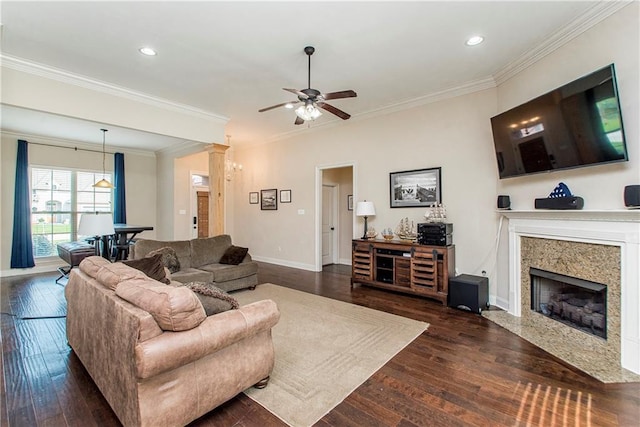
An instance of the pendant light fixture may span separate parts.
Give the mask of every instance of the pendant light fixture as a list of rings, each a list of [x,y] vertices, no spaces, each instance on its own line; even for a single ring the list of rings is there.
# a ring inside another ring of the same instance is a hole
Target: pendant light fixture
[[[105,140],[106,132],[109,130],[105,129],[100,129],[103,133],[102,153],[103,155],[103,178],[99,181],[94,184],[93,187],[98,188],[116,188],[109,181],[104,178],[105,172],[105,155],[106,157],[105,148]]]

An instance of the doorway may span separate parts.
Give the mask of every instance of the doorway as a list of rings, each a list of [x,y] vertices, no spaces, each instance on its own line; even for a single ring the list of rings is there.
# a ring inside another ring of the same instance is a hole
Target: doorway
[[[209,178],[206,172],[196,171],[191,171],[191,195],[190,199],[191,217],[191,238],[198,238],[209,237]]]
[[[209,223],[209,195],[208,191],[196,191],[197,207],[197,217],[194,218],[197,232],[197,238],[204,238],[208,237]]]
[[[337,208],[337,196],[339,193],[339,185],[329,185],[323,184],[322,191],[322,265],[337,264],[339,223]]]
[[[354,215],[348,203],[349,196],[354,196],[355,166],[349,163],[316,168],[316,260],[315,271],[322,271],[324,265],[351,265],[351,242],[353,238],[354,222]]]

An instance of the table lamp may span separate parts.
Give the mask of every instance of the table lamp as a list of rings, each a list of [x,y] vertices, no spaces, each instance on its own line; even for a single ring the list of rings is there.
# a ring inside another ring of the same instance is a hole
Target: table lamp
[[[83,213],[81,216],[78,229],[78,234],[84,236],[92,236],[95,240],[95,254],[100,256],[100,251],[99,242],[103,240],[103,236],[109,236],[115,234],[114,226],[112,217],[110,213],[104,214],[92,213]],[[108,249],[106,240],[104,240],[103,247],[104,252],[101,254],[106,258],[108,258]]]
[[[369,216],[375,216],[375,208],[373,202],[369,202],[365,200],[365,201],[357,203],[356,208],[356,216],[364,217],[364,233],[362,239],[367,239],[367,220]]]

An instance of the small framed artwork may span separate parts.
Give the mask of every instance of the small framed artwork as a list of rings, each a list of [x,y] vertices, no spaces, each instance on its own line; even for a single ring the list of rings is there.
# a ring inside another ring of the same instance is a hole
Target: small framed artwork
[[[267,189],[265,190],[261,190],[261,210],[277,210],[277,193],[278,193],[277,189]]]
[[[249,203],[252,204],[258,204],[259,202],[259,193],[257,192],[250,192],[249,195]]]
[[[281,190],[280,193],[280,202],[283,203],[291,203],[291,190]]]
[[[347,198],[347,208],[349,211],[353,211],[353,195],[348,195]]]
[[[441,186],[441,167],[433,168],[390,173],[390,208],[413,207],[430,207],[435,203],[442,203]]]

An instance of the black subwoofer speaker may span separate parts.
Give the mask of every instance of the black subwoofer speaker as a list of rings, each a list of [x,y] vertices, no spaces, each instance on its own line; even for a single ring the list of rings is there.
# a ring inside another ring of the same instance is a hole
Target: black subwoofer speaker
[[[489,308],[488,295],[488,277],[483,277],[464,274],[449,279],[448,302],[449,307],[459,308],[481,314],[482,309]]]
[[[635,208],[640,208],[640,185],[629,185],[624,187],[624,202],[626,207]]]

